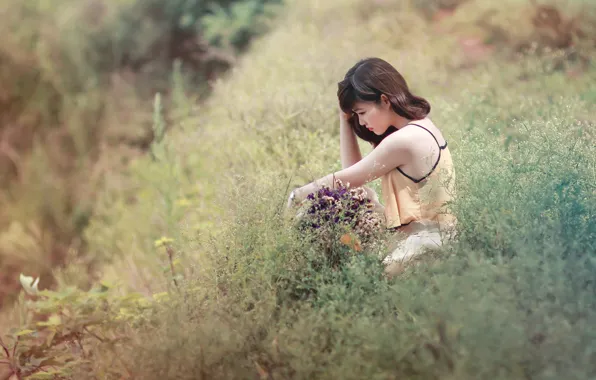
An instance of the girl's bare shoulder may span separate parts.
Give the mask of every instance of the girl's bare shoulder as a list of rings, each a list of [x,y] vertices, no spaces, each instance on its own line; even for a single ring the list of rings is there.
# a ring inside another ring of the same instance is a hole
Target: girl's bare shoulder
[[[396,132],[402,132],[404,138],[406,138],[414,142],[420,141],[421,138],[425,140],[429,138],[434,142],[433,135],[437,140],[440,145],[444,145],[445,141],[442,133],[436,125],[428,118],[424,118],[426,119],[416,120],[411,122],[406,126]]]

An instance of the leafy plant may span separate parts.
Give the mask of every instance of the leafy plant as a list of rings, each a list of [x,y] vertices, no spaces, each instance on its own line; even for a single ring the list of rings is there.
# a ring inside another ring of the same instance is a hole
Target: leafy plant
[[[227,7],[217,4],[213,4],[209,12],[202,19],[200,24],[204,31],[205,38],[212,44],[230,49],[241,50],[246,47],[251,38],[262,33],[264,29],[266,20],[281,2],[283,0],[245,0],[234,3]]]
[[[114,362],[113,367],[107,370],[106,374],[128,373],[127,364],[119,359],[116,353],[121,345],[130,344],[129,326],[134,326],[151,319],[150,312],[155,301],[162,302],[167,298],[167,294],[155,294],[152,300],[138,293],[117,294],[117,289],[114,285],[103,282],[87,291],[69,287],[56,291],[45,290],[39,291],[36,286],[39,279],[34,280],[29,277],[21,275],[21,281],[26,294],[20,297],[19,305],[22,321],[21,328],[14,328],[0,342],[5,358],[0,365],[8,365],[13,373],[19,379],[51,379],[76,378],[91,369],[94,354],[103,349],[113,355]]]

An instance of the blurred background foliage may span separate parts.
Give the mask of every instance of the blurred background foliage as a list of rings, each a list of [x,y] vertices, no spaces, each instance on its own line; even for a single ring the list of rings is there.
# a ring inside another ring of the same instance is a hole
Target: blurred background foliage
[[[0,49],[0,284],[0,304],[17,289],[16,275],[25,264],[33,272],[42,274],[42,287],[52,284],[52,268],[66,264],[67,257],[91,268],[93,259],[84,258],[85,244],[81,237],[93,212],[93,206],[97,191],[106,172],[117,169],[130,158],[146,150],[152,140],[152,95],[159,90],[169,99],[175,66],[190,98],[202,98],[209,90],[209,82],[231,67],[239,53],[248,46],[250,39],[266,30],[268,19],[280,1],[273,0],[222,1],[161,1],[96,0],[80,1],[3,1],[0,8],[3,21],[0,30],[4,36]]]
[[[161,1],[157,0],[5,1],[0,6],[3,40],[0,49],[0,293],[3,313],[0,324],[38,329],[38,336],[26,334],[28,350],[49,336],[79,336],[85,348],[74,353],[61,342],[42,349],[51,356],[71,352],[77,378],[199,378],[445,378],[494,378],[585,379],[596,375],[596,337],[588,327],[596,324],[594,167],[596,8],[591,0],[524,1],[381,0],[277,1]],[[458,172],[458,201],[452,205],[460,221],[459,242],[442,250],[441,259],[424,262],[393,282],[383,279],[376,255],[358,256],[341,271],[312,270],[318,251],[289,231],[280,213],[288,188],[340,168],[335,90],[338,81],[359,58],[378,55],[395,65],[415,90],[433,104],[432,118],[448,137]],[[48,293],[31,316],[17,280],[20,271],[41,279],[40,288],[62,289],[77,285],[84,292]],[[122,285],[115,294],[84,293],[101,280]],[[160,302],[156,307],[130,305],[129,291]],[[35,325],[57,311],[64,314],[56,326]],[[116,309],[95,307],[97,296]],[[98,327],[92,334],[84,330],[91,321]],[[31,365],[30,350],[21,359]],[[91,352],[95,360],[79,361]]]

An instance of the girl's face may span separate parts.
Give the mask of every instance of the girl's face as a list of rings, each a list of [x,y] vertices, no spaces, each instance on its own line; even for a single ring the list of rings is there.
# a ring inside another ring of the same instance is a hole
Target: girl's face
[[[357,115],[359,124],[367,128],[377,135],[383,135],[392,124],[393,120],[393,111],[388,100],[385,95],[382,95],[380,103],[370,102],[363,102],[359,101],[354,104],[353,111]]]

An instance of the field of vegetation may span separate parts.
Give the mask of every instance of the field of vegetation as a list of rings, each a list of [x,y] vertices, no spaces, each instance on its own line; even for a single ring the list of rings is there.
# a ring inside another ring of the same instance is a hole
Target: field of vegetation
[[[116,173],[133,158],[145,152],[155,137],[152,130],[152,100],[155,92],[161,92],[164,103],[187,96],[197,102],[210,92],[210,82],[231,67],[252,38],[267,29],[267,22],[279,5],[280,0],[60,0],[49,2],[7,0],[0,4],[2,19],[0,30],[5,37],[0,45],[0,306],[10,304],[19,288],[18,273],[25,267],[31,272],[41,276],[40,286],[44,288],[57,285],[54,269],[67,267],[77,260],[79,268],[90,274],[94,273],[103,258],[88,256],[88,246],[83,235],[93,217],[99,193],[106,176]],[[186,82],[190,90],[185,93],[171,91],[173,83]],[[182,115],[164,113],[166,120],[179,119]]]
[[[81,246],[65,245],[58,265],[20,265],[22,290],[0,318],[0,377],[43,379],[339,379],[591,379],[596,377],[596,72],[596,8],[591,1],[453,0],[402,1],[396,0],[289,0],[267,34],[256,40],[232,68],[212,81],[208,97],[197,100],[196,84],[178,69],[149,102],[144,87],[131,115],[119,108],[117,120],[104,103],[103,86],[97,96],[108,130],[149,124],[151,138],[145,142],[147,154],[126,155],[127,163],[103,172],[93,189],[92,206],[76,235]],[[375,55],[389,61],[404,75],[415,93],[428,99],[432,106],[430,117],[447,138],[456,166],[458,199],[450,206],[458,219],[458,239],[389,280],[382,274],[383,243],[362,251],[339,244],[333,246],[341,265],[331,265],[317,243],[297,230],[284,208],[289,189],[340,168],[336,89],[338,81],[358,59]],[[18,236],[45,236],[27,230],[25,222],[5,233],[0,255],[25,249],[36,253],[35,244]],[[74,189],[76,176],[56,187],[28,182],[32,199],[43,199],[48,189]],[[52,273],[52,283],[38,289],[30,284],[44,269]],[[122,157],[116,149],[105,152],[112,160]],[[40,167],[29,172],[33,179],[46,172]],[[60,199],[72,199],[71,193],[58,191]]]

